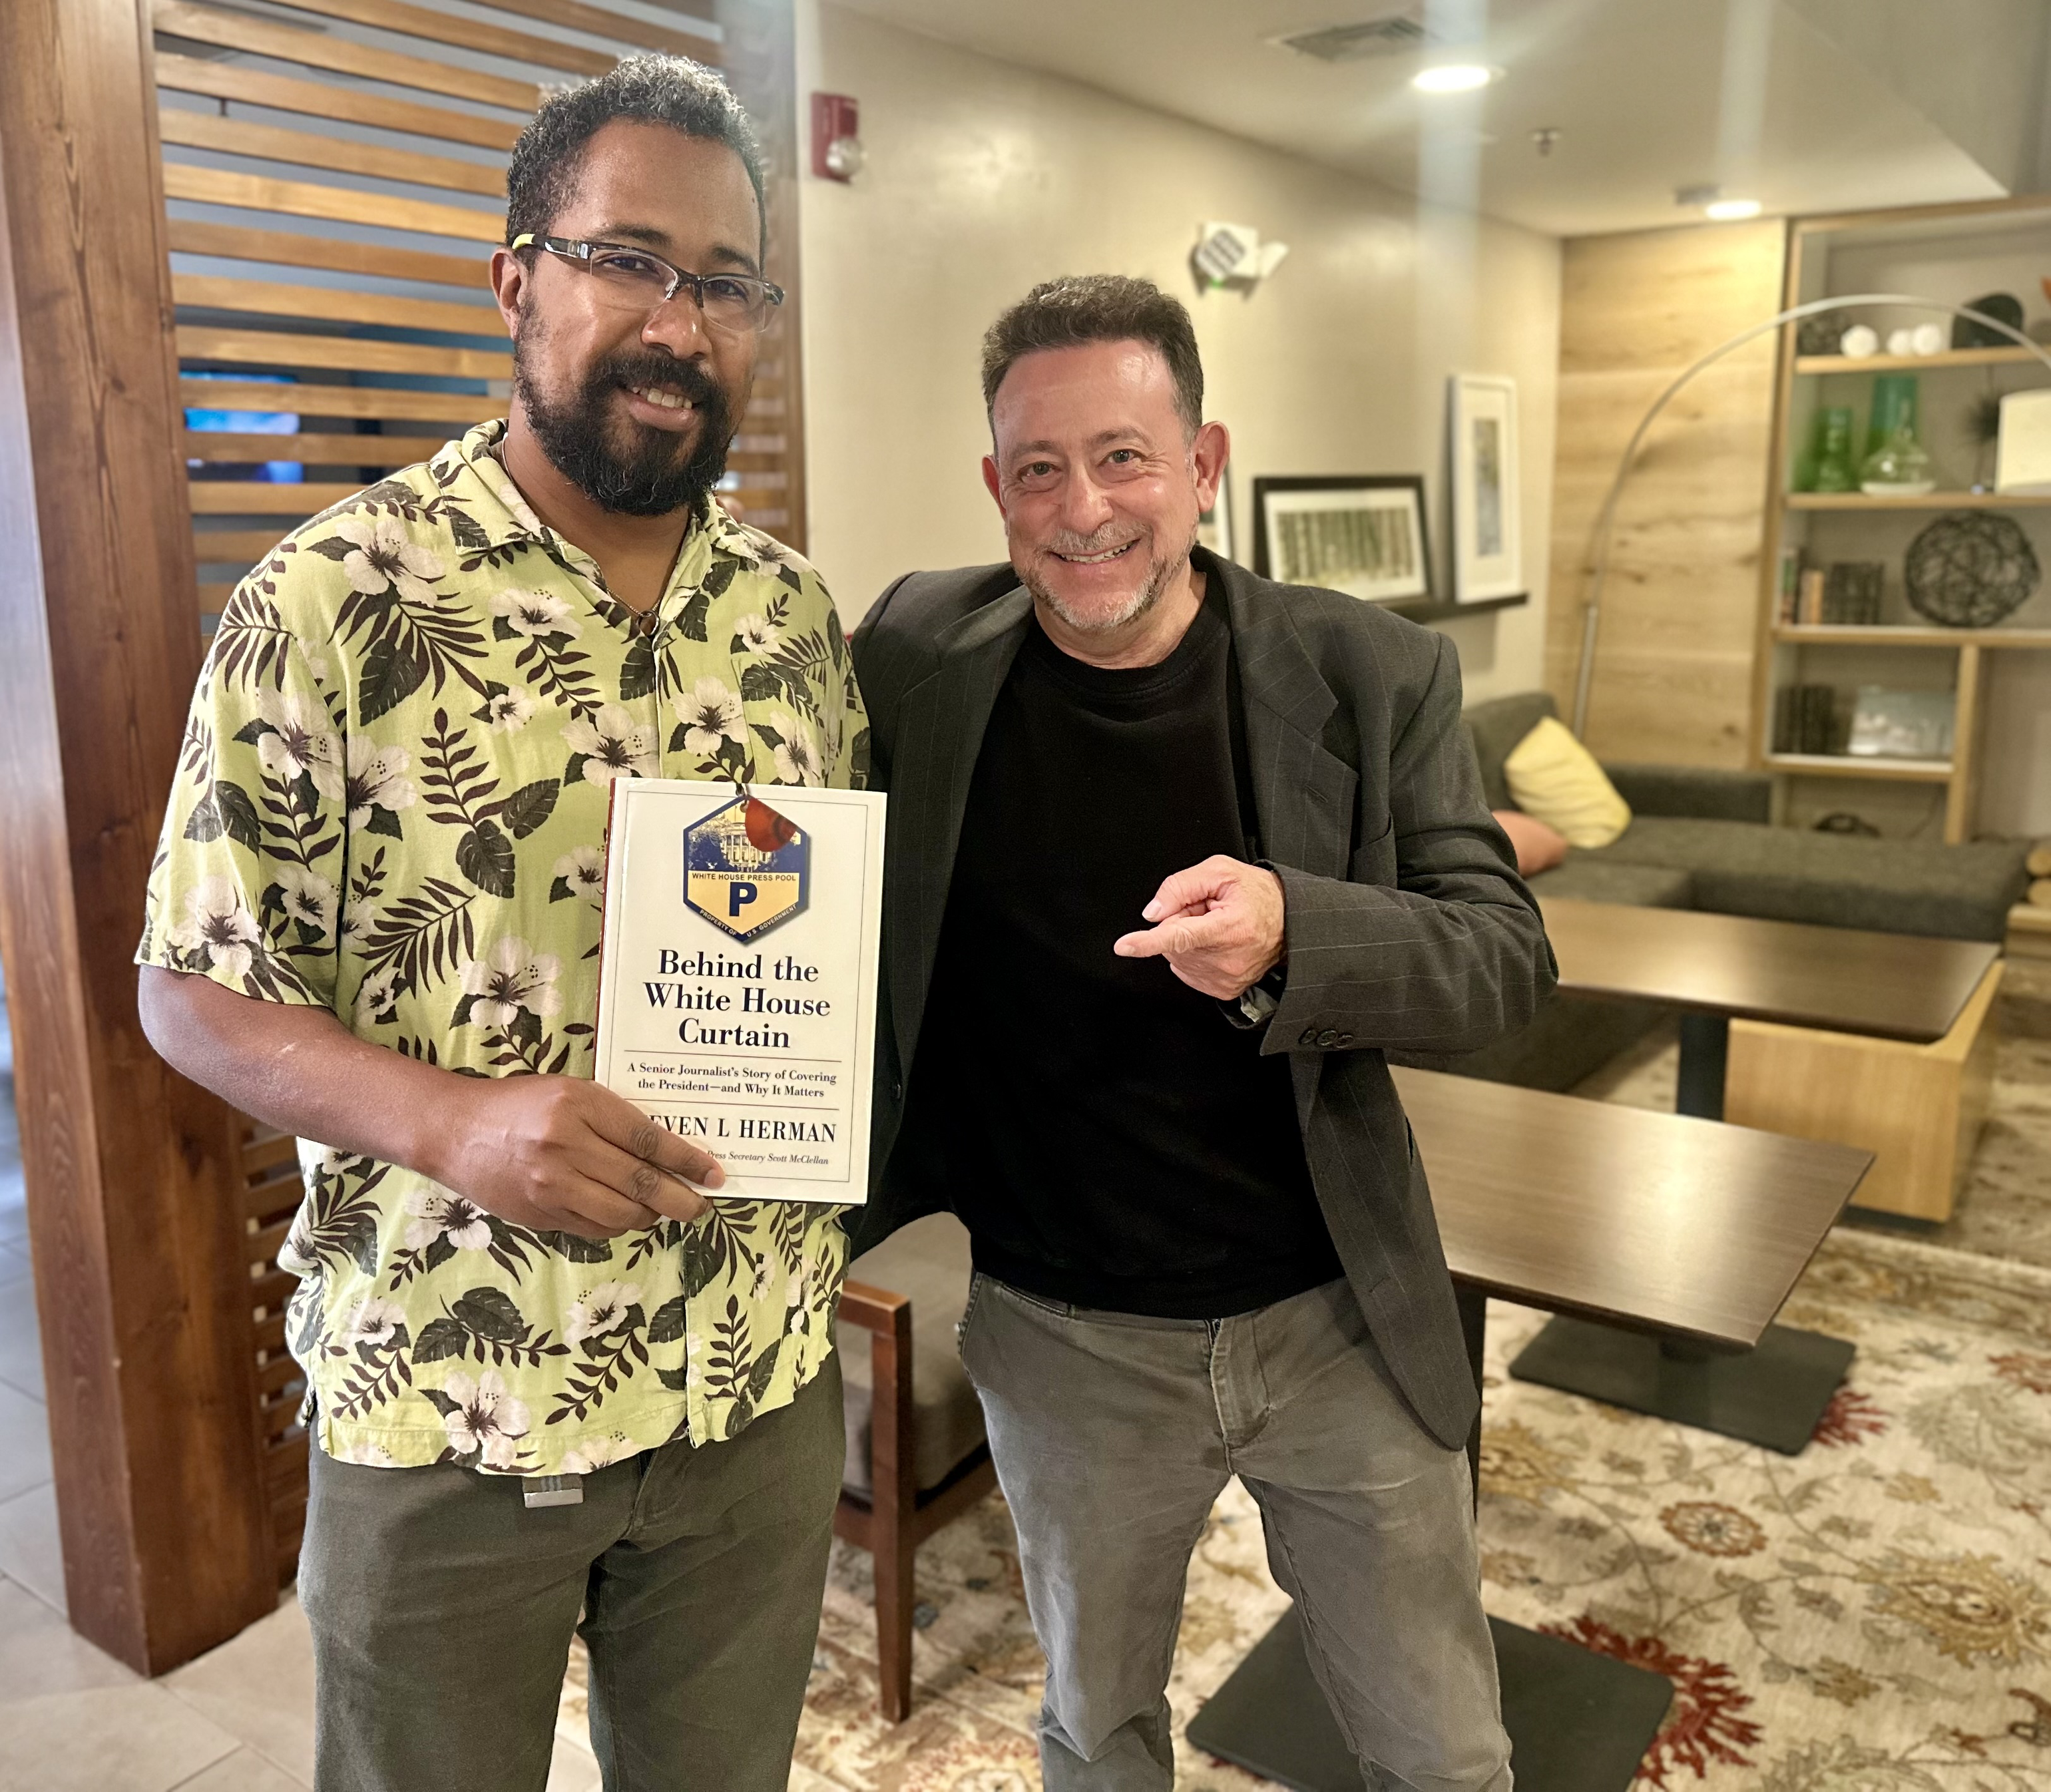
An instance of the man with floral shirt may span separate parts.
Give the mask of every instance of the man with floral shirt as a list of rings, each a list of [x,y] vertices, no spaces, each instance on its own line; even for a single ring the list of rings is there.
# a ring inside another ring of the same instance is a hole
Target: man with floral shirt
[[[783,1788],[812,1649],[845,1446],[830,1321],[846,1251],[834,1208],[713,1199],[720,1165],[591,1080],[607,787],[620,775],[858,785],[868,752],[865,716],[834,609],[812,569],[712,498],[779,291],[761,278],[761,164],[746,119],[716,76],[681,59],[645,57],[544,104],[514,150],[494,286],[516,349],[510,423],[487,424],[295,531],[235,590],[196,693],[139,948],[144,1024],[166,1058],[244,1110],[301,1137],[308,1192],[279,1261],[301,1277],[287,1331],[309,1378],[315,1442],[300,1591],[315,1638],[321,1792],[541,1792],[572,1628],[590,1645],[592,1737],[609,1787]]]

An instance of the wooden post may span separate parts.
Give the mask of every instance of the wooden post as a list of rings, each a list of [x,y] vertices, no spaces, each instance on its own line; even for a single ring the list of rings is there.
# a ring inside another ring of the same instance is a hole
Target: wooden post
[[[229,1111],[158,1061],[139,1029],[131,957],[140,931],[143,892],[201,651],[182,467],[147,0],[5,0],[0,9],[0,915],[70,1617],[80,1632],[143,1673],[159,1673],[222,1641],[275,1606],[256,1426],[252,1307]]]

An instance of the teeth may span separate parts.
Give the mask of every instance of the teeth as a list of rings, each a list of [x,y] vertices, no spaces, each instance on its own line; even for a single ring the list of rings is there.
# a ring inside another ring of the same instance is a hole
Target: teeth
[[[683,394],[671,388],[650,387],[631,388],[636,395],[650,402],[666,408],[678,409],[688,408],[690,401]]]
[[[1115,548],[1092,556],[1063,555],[1059,556],[1072,564],[1088,565],[1104,563],[1123,553],[1134,544],[1129,542]]]

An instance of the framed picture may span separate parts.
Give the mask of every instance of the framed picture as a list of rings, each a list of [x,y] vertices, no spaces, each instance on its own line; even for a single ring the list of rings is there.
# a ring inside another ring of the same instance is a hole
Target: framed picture
[[[1450,382],[1449,446],[1451,504],[1453,602],[1460,603],[1522,596],[1526,590],[1522,560],[1519,467],[1515,383],[1510,377],[1455,375]]]
[[[1199,514],[1197,542],[1221,559],[1229,560],[1236,558],[1229,473],[1221,475],[1212,507]]]
[[[1322,586],[1371,602],[1412,600],[1428,596],[1430,581],[1422,476],[1401,475],[1261,477],[1254,480],[1254,572],[1285,583]]]

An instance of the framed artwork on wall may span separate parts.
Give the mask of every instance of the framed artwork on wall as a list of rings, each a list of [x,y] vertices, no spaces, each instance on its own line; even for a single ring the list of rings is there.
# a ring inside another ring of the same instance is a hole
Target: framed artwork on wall
[[[1197,543],[1227,561],[1236,558],[1233,522],[1230,498],[1229,472],[1221,474],[1212,507],[1199,514]]]
[[[1450,380],[1448,435],[1452,543],[1451,595],[1455,604],[1522,597],[1526,591],[1522,559],[1519,465],[1515,382],[1507,377],[1459,375]]]
[[[1422,476],[1419,474],[1261,477],[1253,485],[1254,572],[1283,582],[1326,587],[1370,602],[1397,602],[1426,598],[1431,588]]]

